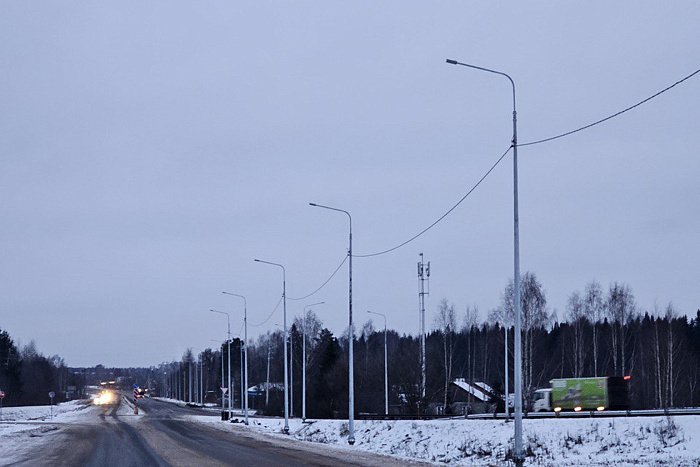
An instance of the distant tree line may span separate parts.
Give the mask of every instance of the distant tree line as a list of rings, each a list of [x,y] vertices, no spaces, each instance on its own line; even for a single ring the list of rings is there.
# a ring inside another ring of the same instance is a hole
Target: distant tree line
[[[7,406],[28,405],[46,405],[50,403],[49,392],[53,391],[55,395],[54,402],[63,402],[73,391],[68,391],[74,387],[76,393],[81,383],[80,378],[69,371],[62,358],[57,355],[47,357],[39,353],[33,341],[26,345],[22,349],[18,349],[10,335],[5,330],[0,330],[0,390],[6,393],[2,404]]]
[[[521,280],[523,392],[527,408],[536,389],[548,386],[552,378],[599,376],[631,376],[630,385],[632,404],[634,408],[655,408],[693,406],[700,404],[700,311],[689,315],[676,309],[672,303],[641,310],[629,285],[615,282],[604,288],[594,281],[571,293],[562,316],[548,308],[545,290],[534,273],[524,273]],[[508,331],[509,392],[514,392],[513,371],[514,327],[513,284],[511,280],[502,293],[500,306],[486,313],[485,320],[479,322],[479,309],[468,305],[461,314],[447,299],[441,300],[435,313],[433,330],[427,337],[427,384],[425,401],[420,396],[419,338],[388,330],[390,405],[407,413],[416,413],[438,403],[448,407],[457,393],[452,381],[457,378],[486,383],[501,395],[504,391],[504,338]],[[311,310],[306,318],[307,372],[307,417],[347,416],[348,342],[346,335],[335,337]],[[375,329],[371,320],[355,327],[355,403],[357,412],[382,413],[384,408],[384,331]],[[283,337],[280,329],[261,336],[249,346],[249,386],[267,381],[268,367],[271,382],[280,383],[283,379]],[[301,414],[303,319],[296,318],[290,329],[294,414]],[[274,399],[275,407],[268,407],[270,412],[281,413],[280,399]],[[237,364],[233,379],[238,378]]]
[[[630,376],[631,403],[634,408],[655,408],[697,406],[700,399],[700,309],[694,315],[676,309],[672,303],[643,310],[637,303],[630,286],[615,282],[604,288],[594,281],[571,293],[561,316],[549,308],[545,290],[534,273],[525,273],[521,279],[523,392],[527,408],[536,389],[548,386],[552,378],[600,376]],[[509,392],[513,392],[514,307],[512,279],[503,290],[500,306],[487,312],[481,321],[478,307],[468,305],[461,314],[447,299],[441,300],[435,312],[433,329],[427,337],[427,383],[425,400],[420,397],[419,337],[388,331],[390,403],[393,412],[416,413],[438,405],[449,408],[457,393],[452,381],[457,378],[486,383],[501,395],[504,391],[505,332],[508,332]],[[347,417],[348,385],[348,333],[335,337],[312,310],[306,315],[307,377],[307,417]],[[384,409],[384,331],[375,329],[371,320],[355,327],[355,399],[357,412],[382,413]],[[249,345],[249,386],[269,387],[271,394],[251,399],[251,406],[270,414],[282,414],[284,398],[279,394],[283,377],[283,335],[281,329],[263,335]],[[290,329],[290,383],[293,390],[293,415],[301,416],[303,319],[296,317]],[[221,350],[204,352],[205,386],[210,401],[220,401]],[[181,362],[171,363],[169,369],[179,374],[180,394],[188,395],[191,364],[198,358],[187,351]],[[240,407],[240,339],[232,344],[232,367],[235,407]]]

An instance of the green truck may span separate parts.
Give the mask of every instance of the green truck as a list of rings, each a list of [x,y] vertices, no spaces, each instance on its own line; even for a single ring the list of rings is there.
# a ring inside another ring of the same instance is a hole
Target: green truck
[[[629,409],[629,376],[623,377],[599,377],[577,378],[566,378],[550,380],[550,388],[539,389],[535,391],[533,403],[533,411],[538,412],[560,411],[623,410]]]

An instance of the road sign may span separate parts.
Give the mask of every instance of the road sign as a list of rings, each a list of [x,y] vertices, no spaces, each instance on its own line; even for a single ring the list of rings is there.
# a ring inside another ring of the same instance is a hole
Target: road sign
[[[227,387],[222,387],[220,388],[223,394],[227,394],[226,393],[228,389]]]
[[[134,382],[133,387],[134,389],[138,389],[139,387],[139,385],[135,383]]]
[[[55,397],[55,393],[54,391],[50,391],[52,392],[48,392],[50,393],[48,394],[51,399],[53,399]]]

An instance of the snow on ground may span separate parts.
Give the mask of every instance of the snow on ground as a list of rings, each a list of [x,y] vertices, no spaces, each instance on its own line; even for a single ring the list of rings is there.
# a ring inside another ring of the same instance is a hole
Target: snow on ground
[[[188,403],[180,400],[176,399],[161,397],[152,397],[152,399],[160,401],[165,402],[171,403],[179,406],[184,407],[188,406]],[[219,412],[222,410],[220,404],[206,403],[204,405],[205,409],[214,411]],[[231,413],[236,416],[243,416],[243,410],[231,408]],[[249,409],[249,415],[254,415],[258,412],[253,409]]]
[[[155,400],[157,400],[170,403],[183,407],[187,406],[187,403],[183,401],[176,399],[161,397],[151,397]]]
[[[524,420],[523,428],[527,459],[526,465],[551,466],[621,466],[644,465],[667,466],[700,466],[700,416],[678,416],[674,417],[647,417],[576,419],[552,419]],[[513,424],[495,420],[474,420],[453,419],[425,421],[355,421],[356,444],[353,448],[402,458],[432,462],[476,466],[508,465],[512,450]],[[297,418],[289,421],[291,436],[299,440],[343,446],[347,446],[347,420],[320,420],[303,423]],[[249,429],[264,433],[281,434],[284,420],[273,418],[251,418]],[[189,416],[199,422],[225,424],[210,417]]]
[[[5,422],[35,422],[44,421],[63,422],[71,420],[81,415],[81,411],[90,405],[88,400],[76,400],[54,405],[10,407],[2,407],[2,415],[0,419],[0,424],[5,425]],[[53,412],[53,419],[50,417]]]
[[[51,406],[2,407],[2,420],[0,420],[0,464],[4,465],[19,461],[26,453],[39,448],[46,439],[42,435],[58,430],[58,425],[75,422],[81,419],[93,406],[86,400],[79,400],[53,405],[53,417],[51,417]]]

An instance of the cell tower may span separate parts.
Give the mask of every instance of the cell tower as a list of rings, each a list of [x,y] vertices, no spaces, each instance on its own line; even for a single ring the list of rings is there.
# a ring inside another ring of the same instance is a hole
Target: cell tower
[[[426,346],[425,341],[426,337],[425,320],[425,296],[429,294],[430,261],[426,265],[424,262],[423,253],[420,253],[420,262],[418,262],[418,274],[420,287],[419,290],[419,318],[420,340],[420,354],[421,376],[421,386],[420,390],[421,394],[421,399],[424,400],[426,395]],[[426,291],[426,281],[427,283],[427,287],[428,291]]]

